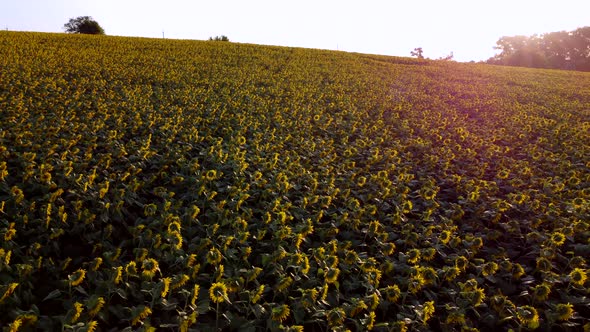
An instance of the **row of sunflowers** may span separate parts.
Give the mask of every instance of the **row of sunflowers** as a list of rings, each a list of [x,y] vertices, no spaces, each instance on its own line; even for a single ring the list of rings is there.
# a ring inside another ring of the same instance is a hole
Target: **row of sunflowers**
[[[590,288],[588,262],[590,247],[590,75],[582,73],[487,66],[306,49],[209,42],[13,32],[0,32],[0,324],[4,331],[168,331],[362,331],[471,331],[496,329],[590,331]]]

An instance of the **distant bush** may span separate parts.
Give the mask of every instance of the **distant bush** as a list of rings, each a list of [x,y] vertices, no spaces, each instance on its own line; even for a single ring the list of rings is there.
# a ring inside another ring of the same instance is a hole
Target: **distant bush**
[[[209,36],[209,41],[225,41],[229,42],[230,41],[228,37],[224,35],[220,35],[222,36],[210,37]]]

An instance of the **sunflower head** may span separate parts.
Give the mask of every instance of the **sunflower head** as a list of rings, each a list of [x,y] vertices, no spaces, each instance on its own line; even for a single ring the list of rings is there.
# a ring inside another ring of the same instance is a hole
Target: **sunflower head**
[[[400,288],[396,285],[390,285],[385,288],[383,292],[387,301],[394,303],[397,302],[400,297],[401,293]]]
[[[555,311],[556,316],[558,320],[562,321],[567,320],[571,318],[574,312],[573,307],[573,305],[569,303],[565,304],[561,303],[556,306]]]
[[[546,283],[542,283],[534,287],[533,295],[534,295],[535,300],[540,301],[546,301],[548,298],[551,291],[550,285]]]
[[[569,277],[571,283],[578,286],[583,286],[587,279],[587,276],[586,271],[580,268],[576,268],[570,272]]]
[[[538,259],[537,257],[536,263],[537,269],[541,271],[550,271],[552,268],[552,263],[547,258],[543,257],[539,257]]]
[[[217,282],[212,284],[210,288],[209,293],[211,300],[215,303],[223,303],[227,297],[227,288],[225,284],[220,282]]]
[[[80,285],[83,281],[86,275],[86,270],[82,269],[78,269],[78,270],[73,273],[74,274],[69,275],[68,279],[70,286],[74,287]]]
[[[536,329],[539,325],[539,316],[537,310],[533,307],[529,305],[525,305],[517,308],[517,317],[521,324],[525,325],[531,329]]]
[[[563,233],[559,232],[555,232],[551,234],[550,240],[552,244],[556,246],[560,246],[563,245],[566,239],[566,237]]]
[[[284,304],[276,307],[273,307],[271,313],[271,319],[275,321],[282,322],[287,319],[290,314],[290,309],[288,305]]]
[[[329,326],[333,327],[340,326],[343,324],[346,315],[343,309],[339,308],[334,308],[327,313],[327,319]]]

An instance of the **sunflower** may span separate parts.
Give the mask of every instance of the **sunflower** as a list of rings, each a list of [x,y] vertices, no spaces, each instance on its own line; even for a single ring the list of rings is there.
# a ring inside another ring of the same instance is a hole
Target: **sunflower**
[[[430,261],[435,258],[436,253],[436,249],[432,247],[428,247],[428,248],[423,249],[421,253],[422,259],[427,262]]]
[[[376,315],[374,311],[370,311],[366,320],[366,329],[367,331],[371,331],[373,329],[375,321]]]
[[[415,264],[419,261],[421,253],[420,250],[416,249],[410,249],[406,255],[407,257],[407,262],[411,264]]]
[[[500,293],[495,295],[490,298],[490,304],[493,310],[494,309],[498,314],[502,314],[507,308],[514,309],[515,309],[514,304],[504,295]]]
[[[441,243],[446,244],[450,241],[451,237],[451,231],[447,230],[445,230],[441,232],[439,236],[439,239]]]
[[[207,252],[206,257],[207,263],[214,265],[219,264],[221,261],[223,256],[222,255],[220,251],[216,248],[210,248],[212,249]]]
[[[271,311],[271,319],[278,322],[282,322],[287,319],[290,314],[290,309],[288,305],[284,304],[276,307],[273,307]]]
[[[390,285],[392,286],[387,286],[383,291],[387,300],[388,301],[394,303],[398,301],[400,297],[401,293],[400,288],[396,285]]]
[[[10,330],[7,331],[11,332],[17,332],[22,325],[22,319],[20,318],[16,318],[10,325]]]
[[[489,262],[485,264],[482,269],[482,274],[483,276],[487,276],[494,275],[498,269],[499,267],[497,263],[493,262]]]
[[[423,322],[426,323],[433,315],[435,311],[434,301],[429,301],[424,303],[422,312],[423,314]]]
[[[576,198],[572,200],[572,205],[575,210],[579,210],[583,208],[585,204],[585,200],[583,198],[579,197]]]
[[[547,300],[551,291],[550,285],[546,283],[542,283],[534,287],[533,292],[534,297],[536,301],[543,302]]]
[[[559,246],[563,245],[566,239],[566,237],[563,233],[559,232],[554,232],[553,234],[552,232],[550,239],[552,244],[556,245],[554,246]]]
[[[155,276],[156,272],[159,271],[159,266],[158,261],[152,258],[148,258],[150,259],[145,259],[142,264],[142,270],[143,268],[142,275],[145,277],[149,279]]]
[[[368,310],[368,307],[364,300],[357,298],[351,298],[350,301],[349,311],[348,313],[349,317],[354,317],[364,310]]]
[[[461,271],[465,271],[468,265],[468,261],[466,257],[462,256],[460,256],[456,258],[454,262],[455,267],[459,269]]]
[[[70,321],[71,323],[75,323],[79,318],[83,310],[83,304],[78,302],[75,302],[74,305],[74,309],[71,320]]]
[[[445,266],[443,269],[444,274],[445,276],[445,280],[449,281],[450,282],[452,281],[461,274],[461,270],[455,266]]]
[[[360,187],[363,187],[366,183],[366,177],[362,176],[360,176],[357,181],[357,185]]]
[[[329,311],[328,310],[327,317],[328,325],[331,327],[335,327],[340,326],[342,325],[346,316],[346,315],[343,309],[339,308],[335,308]]]
[[[421,275],[419,274],[412,276],[412,277],[408,283],[408,291],[414,294],[418,293],[423,287],[425,285],[425,281]]]
[[[339,269],[335,268],[328,268],[328,269],[324,276],[325,278],[326,283],[331,284],[336,282],[338,278],[340,271]]]
[[[525,305],[517,308],[517,317],[521,324],[525,325],[531,329],[535,329],[539,327],[539,316],[537,310],[533,307],[529,305]]]
[[[131,320],[131,325],[134,326],[138,324],[144,319],[148,317],[148,316],[152,314],[152,310],[148,307],[143,305],[138,307],[133,310],[134,314],[132,319]]]
[[[574,312],[573,307],[573,305],[569,303],[565,304],[561,303],[556,306],[555,311],[556,316],[558,320],[562,321],[567,320],[571,318]]]
[[[281,292],[288,288],[291,284],[292,284],[293,280],[290,276],[287,276],[280,279],[278,284],[276,287],[277,291]]]
[[[197,306],[196,305],[196,301],[198,297],[200,289],[200,287],[198,284],[194,284],[192,294],[190,302],[193,307]]]
[[[91,270],[93,271],[97,271],[101,264],[102,264],[103,260],[101,257],[96,257],[92,264]]]
[[[210,181],[212,181],[216,179],[217,178],[217,174],[216,170],[212,169],[213,170],[208,170],[205,175],[206,179]]]
[[[570,260],[569,265],[575,268],[577,267],[580,268],[584,267],[586,264],[586,262],[584,258],[580,256],[575,256],[571,259]]]
[[[262,268],[258,267],[254,267],[254,268],[248,271],[247,274],[247,282],[250,282],[256,279],[260,274],[263,270]]]
[[[99,297],[89,301],[89,305],[87,305],[88,309],[88,314],[90,317],[94,317],[103,307],[106,302],[103,297]],[[92,307],[89,306],[91,305]]]
[[[223,303],[227,297],[227,289],[226,285],[220,282],[217,282],[212,284],[210,288],[209,293],[211,300],[215,303]]]
[[[317,299],[319,292],[315,289],[304,289],[306,290],[302,290],[302,293],[301,302],[300,302],[304,308],[308,308],[314,305]]]
[[[170,289],[171,278],[169,277],[164,277],[166,278],[162,278],[162,290],[160,296],[163,298],[165,298],[168,293]]]
[[[448,315],[445,321],[446,324],[459,324],[461,325],[465,324],[465,317],[464,313],[463,313],[458,310],[452,310]]]
[[[407,324],[405,321],[401,320],[400,321],[396,321],[392,323],[392,331],[401,332],[407,332],[408,330]]]
[[[256,292],[254,294],[251,299],[251,303],[256,304],[260,299],[264,291],[265,287],[265,285],[260,285]]]
[[[544,257],[538,257],[536,261],[536,266],[539,271],[549,271],[552,269],[552,265],[551,261]]]
[[[380,300],[379,295],[376,293],[374,293],[372,294],[366,298],[368,303],[369,303],[369,307],[371,310],[375,310],[379,304]]]
[[[437,193],[437,191],[431,188],[427,188],[421,191],[421,195],[424,199],[429,201],[434,199]]]
[[[137,275],[137,269],[136,262],[134,261],[130,261],[125,267],[125,273],[128,275],[132,276]]]
[[[172,237],[172,239],[173,246],[176,250],[180,250],[182,249],[183,239],[181,234],[177,231],[174,231],[168,234]]]
[[[512,272],[513,278],[518,280],[519,279],[525,274],[525,270],[524,269],[520,263],[517,263],[513,265],[513,270]]]
[[[570,281],[572,283],[578,286],[583,286],[587,279],[587,276],[586,271],[580,268],[575,268],[575,269],[571,271],[569,275]]]
[[[14,223],[10,223],[10,228],[5,232],[4,236],[4,240],[6,241],[10,241],[16,234],[16,229],[12,228],[14,227]]]
[[[68,276],[68,279],[70,286],[75,287],[81,284],[83,281],[86,275],[86,270],[82,269],[79,269],[72,274]]]
[[[183,287],[190,279],[189,275],[183,274],[179,277],[175,278],[176,279],[174,283],[171,285],[171,289],[174,290],[178,288]]]
[[[500,179],[507,179],[510,174],[510,171],[505,169],[501,169],[497,174],[497,177]]]

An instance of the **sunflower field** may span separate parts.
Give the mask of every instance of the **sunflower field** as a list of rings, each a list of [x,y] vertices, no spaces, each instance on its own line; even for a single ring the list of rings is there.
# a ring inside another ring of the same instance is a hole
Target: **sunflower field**
[[[307,49],[210,42],[1,31],[0,36],[0,328],[5,331],[463,331],[491,330],[590,331],[590,73],[500,67]]]

